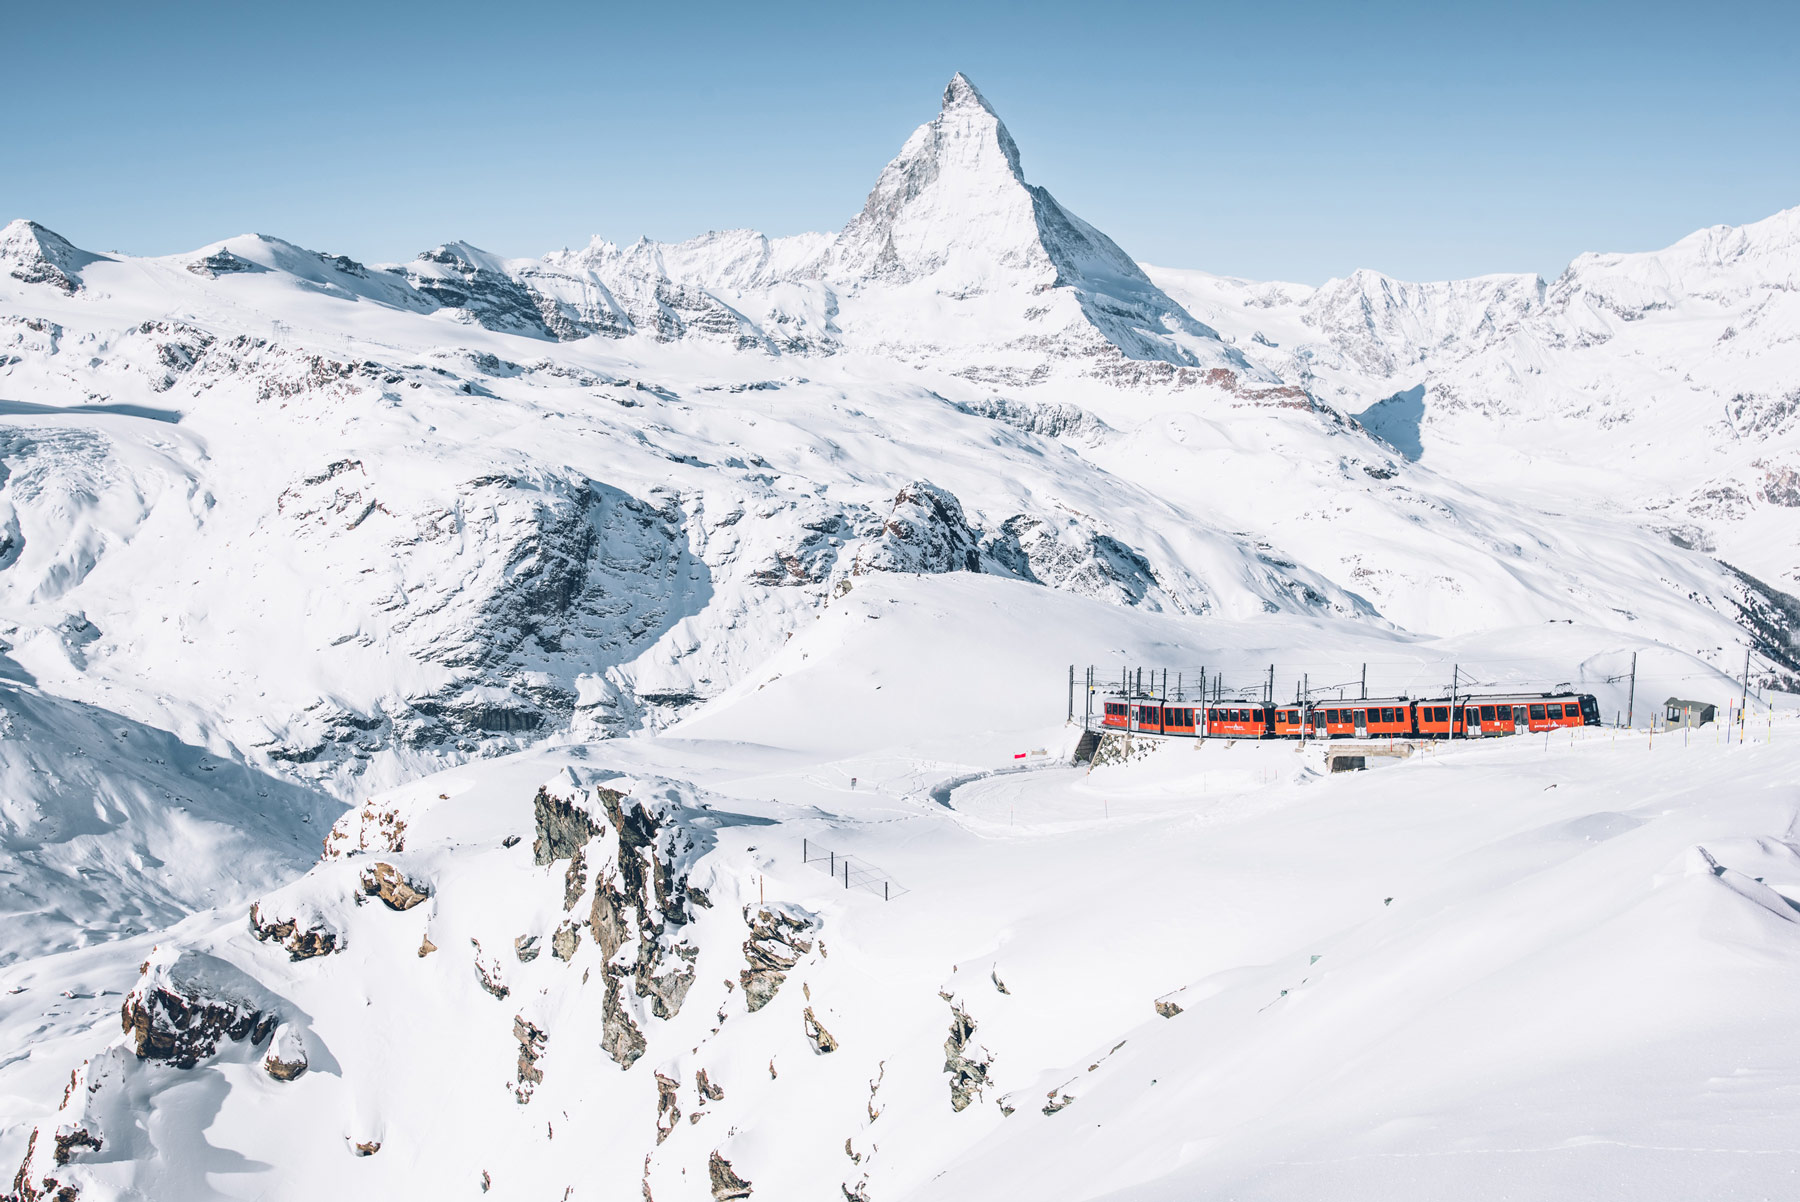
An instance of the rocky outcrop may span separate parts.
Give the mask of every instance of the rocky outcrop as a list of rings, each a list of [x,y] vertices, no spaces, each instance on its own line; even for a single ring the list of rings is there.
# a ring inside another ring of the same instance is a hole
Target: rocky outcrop
[[[877,536],[865,542],[857,551],[851,569],[853,576],[875,571],[920,573],[973,572],[981,571],[980,537],[966,519],[960,502],[952,493],[926,481],[915,481],[898,492]]]
[[[581,794],[553,794],[546,785],[540,788],[534,798],[533,804],[536,833],[532,848],[535,865],[544,866],[556,861],[575,858],[589,842],[604,831],[604,825],[579,804]]]
[[[668,811],[603,787],[592,794],[607,815],[617,839],[616,855],[596,873],[590,925],[601,946],[608,974],[623,972],[627,966],[617,963],[619,951],[629,940],[636,948],[629,969],[637,998],[646,999],[654,1016],[665,1019],[676,1016],[694,979],[693,963],[699,952],[681,941],[678,931],[691,921],[686,876],[675,869],[674,856],[692,848],[688,833],[667,821]]]
[[[817,922],[809,916],[782,906],[763,906],[752,916],[745,910],[751,933],[742,947],[747,965],[738,975],[744,991],[748,1011],[756,1012],[773,998],[800,957],[811,952],[814,943],[806,936],[816,929]]]
[[[499,1000],[504,1000],[510,995],[511,989],[505,984],[500,964],[497,959],[485,955],[478,940],[471,938],[470,942],[474,949],[474,966],[479,986],[491,996]]]
[[[80,274],[86,266],[103,258],[77,248],[65,239],[35,222],[21,219],[13,221],[0,231],[0,263],[12,278],[26,284],[45,285],[72,296],[83,287]]]
[[[324,859],[334,860],[361,853],[398,853],[404,851],[407,825],[396,806],[383,806],[371,801],[359,808],[348,811],[336,820],[324,841]]]
[[[958,403],[955,407],[966,414],[1001,422],[1024,432],[1052,438],[1063,438],[1087,446],[1096,446],[1112,433],[1112,429],[1088,411],[1072,404],[1060,403],[1022,402],[1000,397],[994,397],[976,401]]]
[[[278,907],[259,902],[251,906],[249,914],[250,930],[259,941],[276,943],[287,950],[292,962],[330,954],[345,947],[344,937],[317,910],[310,907],[279,917],[273,911]]]
[[[838,1042],[818,1020],[812,1007],[808,1006],[803,1013],[803,1032],[817,1054],[828,1054],[838,1050]]]
[[[709,1174],[714,1202],[728,1202],[732,1200],[749,1198],[752,1193],[752,1184],[738,1175],[731,1164],[715,1150],[709,1156]]]
[[[290,1024],[282,1024],[276,1030],[262,1061],[263,1069],[271,1079],[285,1082],[295,1080],[306,1072],[309,1066],[309,1058],[299,1034]]]
[[[602,1014],[602,1031],[601,1048],[624,1070],[628,1070],[645,1053],[647,1041],[623,1004],[619,976],[609,973],[605,978],[605,991]]]
[[[226,962],[199,952],[154,953],[137,985],[127,995],[121,1007],[121,1026],[138,1058],[165,1062],[180,1068],[191,1068],[214,1054],[221,1042],[228,1040],[261,1044],[273,1032],[278,1020],[260,986]]]
[[[517,1060],[517,1081],[514,1092],[517,1102],[522,1105],[529,1103],[535,1088],[543,1081],[543,1071],[537,1067],[537,1062],[543,1054],[547,1039],[547,1033],[539,1027],[516,1014],[513,1024],[513,1034],[520,1044]]]
[[[378,898],[392,911],[406,911],[429,899],[431,891],[427,884],[409,877],[395,866],[386,862],[378,862],[361,873],[360,884],[364,895]]]
[[[263,266],[221,247],[218,251],[187,264],[186,271],[212,280],[224,275],[266,271]]]
[[[950,1075],[949,1088],[953,1112],[960,1112],[979,1098],[988,1081],[988,1072],[992,1059],[983,1050],[971,1045],[977,1025],[960,1004],[952,1002],[952,1018],[949,1035],[944,1045],[946,1058],[943,1071]]]
[[[679,1082],[657,1071],[655,1078],[658,1091],[657,1133],[656,1142],[660,1145],[679,1122],[681,1115],[679,1107]]]

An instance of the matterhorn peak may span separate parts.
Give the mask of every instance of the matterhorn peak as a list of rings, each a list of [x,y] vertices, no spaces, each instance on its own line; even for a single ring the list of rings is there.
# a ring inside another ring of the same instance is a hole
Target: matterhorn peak
[[[966,75],[959,71],[955,73],[944,90],[942,106],[942,111],[948,112],[953,109],[968,107],[978,108],[992,116],[996,116],[991,106],[976,86]]]
[[[820,261],[819,274],[834,284],[854,289],[870,283],[913,286],[956,304],[1004,293],[1022,298],[1016,312],[1033,315],[1012,336],[1014,340],[1051,339],[1066,347],[1100,338],[1129,359],[1160,360],[1181,365],[1223,365],[1236,372],[1248,366],[1147,278],[1137,264],[1105,234],[1066,211],[1046,190],[1026,182],[1017,145],[990,103],[967,76],[959,72],[948,81],[938,116],[918,128],[882,172],[863,207]],[[1053,291],[1075,310],[1064,321],[1046,294]]]

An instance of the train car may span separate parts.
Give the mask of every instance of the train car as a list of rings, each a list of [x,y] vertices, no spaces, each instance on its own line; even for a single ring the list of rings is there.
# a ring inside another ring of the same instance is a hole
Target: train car
[[[1157,699],[1133,699],[1130,705],[1130,730],[1141,733],[1163,734],[1162,702]]]
[[[1208,737],[1263,738],[1273,735],[1273,708],[1250,702],[1214,703],[1205,707],[1205,733]]]
[[[1103,698],[1100,724],[1104,729],[1130,730],[1130,716],[1131,704],[1122,698]]]
[[[1454,701],[1432,700],[1416,702],[1417,728],[1420,735],[1435,738],[1488,737],[1600,724],[1597,702],[1593,695],[1547,694],[1468,697]]]
[[[1555,729],[1601,725],[1596,698],[1587,694],[1542,694],[1468,698],[1466,704],[1470,710],[1479,710],[1480,733],[1539,733]]]
[[[1316,703],[1310,707],[1311,728],[1308,732],[1313,738],[1385,738],[1408,737],[1415,733],[1413,704],[1405,699],[1380,698],[1360,700],[1356,702]]]
[[[1452,702],[1448,699],[1428,699],[1413,703],[1412,710],[1416,733],[1421,737],[1442,739],[1459,737],[1465,734],[1464,704]]]
[[[1200,733],[1200,711],[1195,703],[1159,700],[1154,698],[1127,698],[1112,696],[1102,700],[1100,719],[1101,728],[1140,733],[1193,737]]]
[[[1305,737],[1308,731],[1307,706],[1297,703],[1292,705],[1277,708],[1274,712],[1273,732],[1275,737],[1299,739]]]
[[[1201,711],[1195,702],[1177,701],[1163,701],[1162,706],[1163,733],[1169,735],[1191,737],[1198,735],[1202,724]]]

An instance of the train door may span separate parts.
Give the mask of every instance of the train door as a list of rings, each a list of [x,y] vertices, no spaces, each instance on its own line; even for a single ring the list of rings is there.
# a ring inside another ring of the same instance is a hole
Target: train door
[[[1367,713],[1366,708],[1356,708],[1354,712],[1354,733],[1357,738],[1368,738]]]
[[[1314,736],[1318,738],[1325,738],[1329,737],[1327,729],[1327,717],[1324,709],[1315,709],[1311,712],[1314,730]]]

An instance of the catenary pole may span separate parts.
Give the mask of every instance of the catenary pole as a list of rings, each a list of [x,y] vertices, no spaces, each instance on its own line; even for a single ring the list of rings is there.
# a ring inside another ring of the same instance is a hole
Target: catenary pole
[[[1638,654],[1633,651],[1632,656],[1630,674],[1630,683],[1628,691],[1628,702],[1626,714],[1626,724],[1628,728],[1634,726],[1635,680]]]

